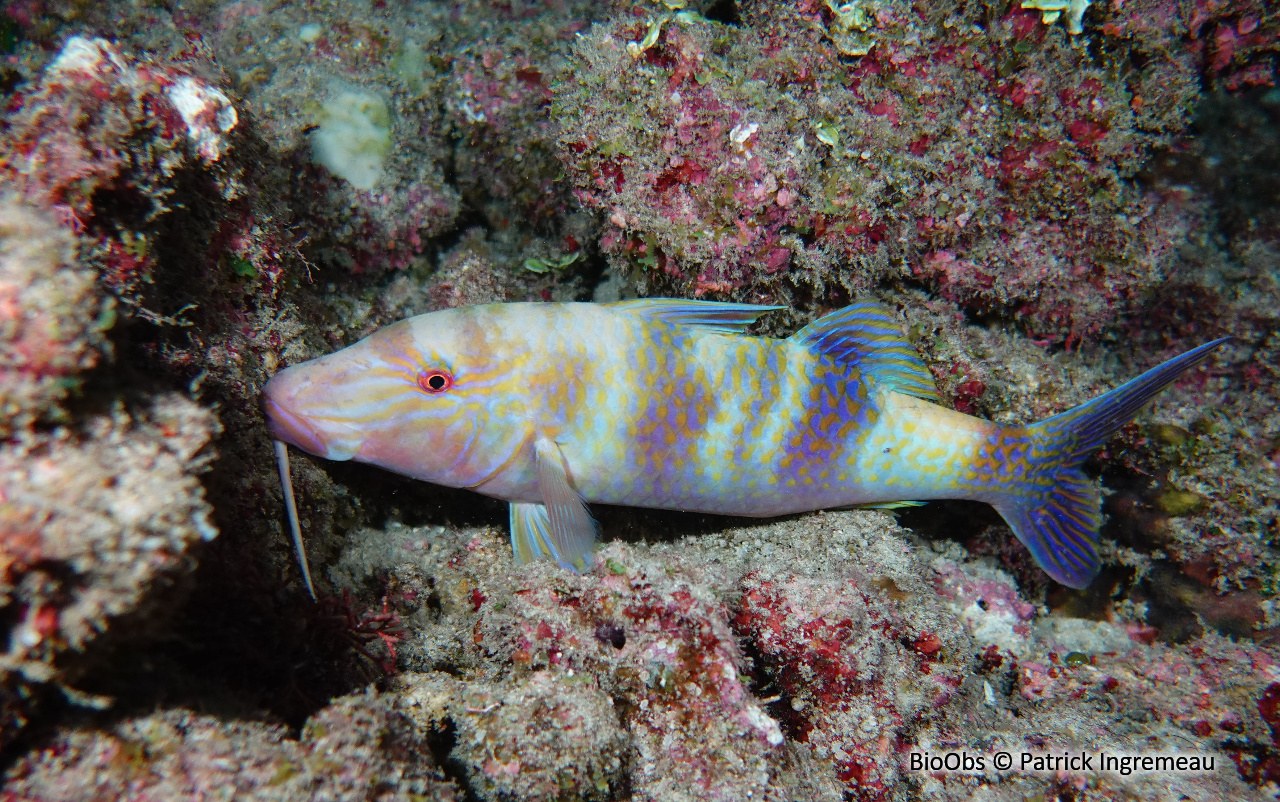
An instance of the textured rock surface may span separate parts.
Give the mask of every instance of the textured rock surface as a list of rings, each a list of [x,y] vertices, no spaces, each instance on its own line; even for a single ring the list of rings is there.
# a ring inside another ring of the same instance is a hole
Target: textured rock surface
[[[10,769],[6,792],[16,798],[32,800],[161,799],[188,798],[278,800],[374,800],[392,802],[427,799],[449,802],[462,796],[434,765],[427,748],[391,699],[369,692],[337,700],[310,719],[298,740],[288,738],[284,727],[253,722],[229,722],[179,709],[122,721],[106,731],[85,730],[60,732],[46,750],[31,754]]]
[[[30,428],[35,421],[55,413],[83,370],[93,367],[106,347],[104,332],[114,317],[113,302],[96,291],[94,272],[76,262],[74,237],[58,226],[52,216],[7,194],[0,198],[0,302],[4,309],[0,324],[0,432],[7,435]]]

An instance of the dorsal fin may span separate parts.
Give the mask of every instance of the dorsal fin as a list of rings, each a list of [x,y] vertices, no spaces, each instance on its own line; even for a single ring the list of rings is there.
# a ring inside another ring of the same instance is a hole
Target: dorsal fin
[[[804,342],[816,351],[837,361],[855,366],[865,375],[874,377],[899,392],[936,403],[942,403],[932,376],[912,345],[908,342],[890,311],[880,304],[872,301],[861,301],[814,321],[796,333],[793,338]]]
[[[663,298],[647,298],[605,304],[615,310],[634,313],[652,319],[678,325],[700,327],[725,334],[740,334],[760,317],[769,312],[786,308],[781,306],[770,306]]]

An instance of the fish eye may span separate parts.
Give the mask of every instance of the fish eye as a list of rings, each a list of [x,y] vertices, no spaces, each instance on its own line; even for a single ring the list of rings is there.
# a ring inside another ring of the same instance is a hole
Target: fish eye
[[[454,376],[447,371],[436,369],[421,372],[417,378],[417,385],[428,394],[439,394],[448,390],[454,385]]]

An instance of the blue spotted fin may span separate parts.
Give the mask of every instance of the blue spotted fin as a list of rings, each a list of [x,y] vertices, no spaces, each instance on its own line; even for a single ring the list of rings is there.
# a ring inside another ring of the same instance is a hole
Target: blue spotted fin
[[[1106,394],[1073,409],[1026,428],[1032,440],[1023,477],[1002,490],[992,503],[1043,569],[1053,578],[1067,587],[1081,589],[1087,586],[1100,570],[1095,543],[1101,523],[1101,493],[1097,481],[1085,477],[1079,465],[1129,421],[1149,400],[1187,371],[1203,362],[1230,337],[1210,342],[1162,364]]]
[[[786,308],[781,306],[770,306],[662,298],[648,298],[612,303],[607,305],[618,311],[631,312],[650,319],[659,320],[676,325],[695,326],[726,334],[741,334],[749,326],[765,314]]]
[[[942,403],[934,379],[914,348],[906,338],[890,310],[874,301],[862,301],[822,317],[797,332],[793,338],[807,343],[816,351],[836,361],[857,367],[864,376],[872,377],[899,392],[935,403]]]
[[[596,542],[596,526],[582,498],[572,486],[564,460],[558,446],[548,438],[539,438],[535,445],[539,490],[543,497],[544,504],[512,502],[510,506],[510,523],[513,552],[521,564],[546,556],[551,558],[562,567],[577,572],[583,571]]]

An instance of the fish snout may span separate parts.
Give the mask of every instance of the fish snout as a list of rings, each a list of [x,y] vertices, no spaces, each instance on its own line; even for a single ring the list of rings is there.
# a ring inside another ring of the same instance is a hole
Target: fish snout
[[[323,441],[318,432],[301,417],[293,413],[265,391],[262,400],[262,408],[267,420],[267,427],[273,438],[297,447],[315,455],[324,456],[326,451]]]
[[[355,429],[324,417],[323,393],[317,398],[317,390],[304,372],[289,368],[273,376],[262,390],[261,405],[272,437],[319,457],[335,460],[349,459],[358,451],[361,439]]]

